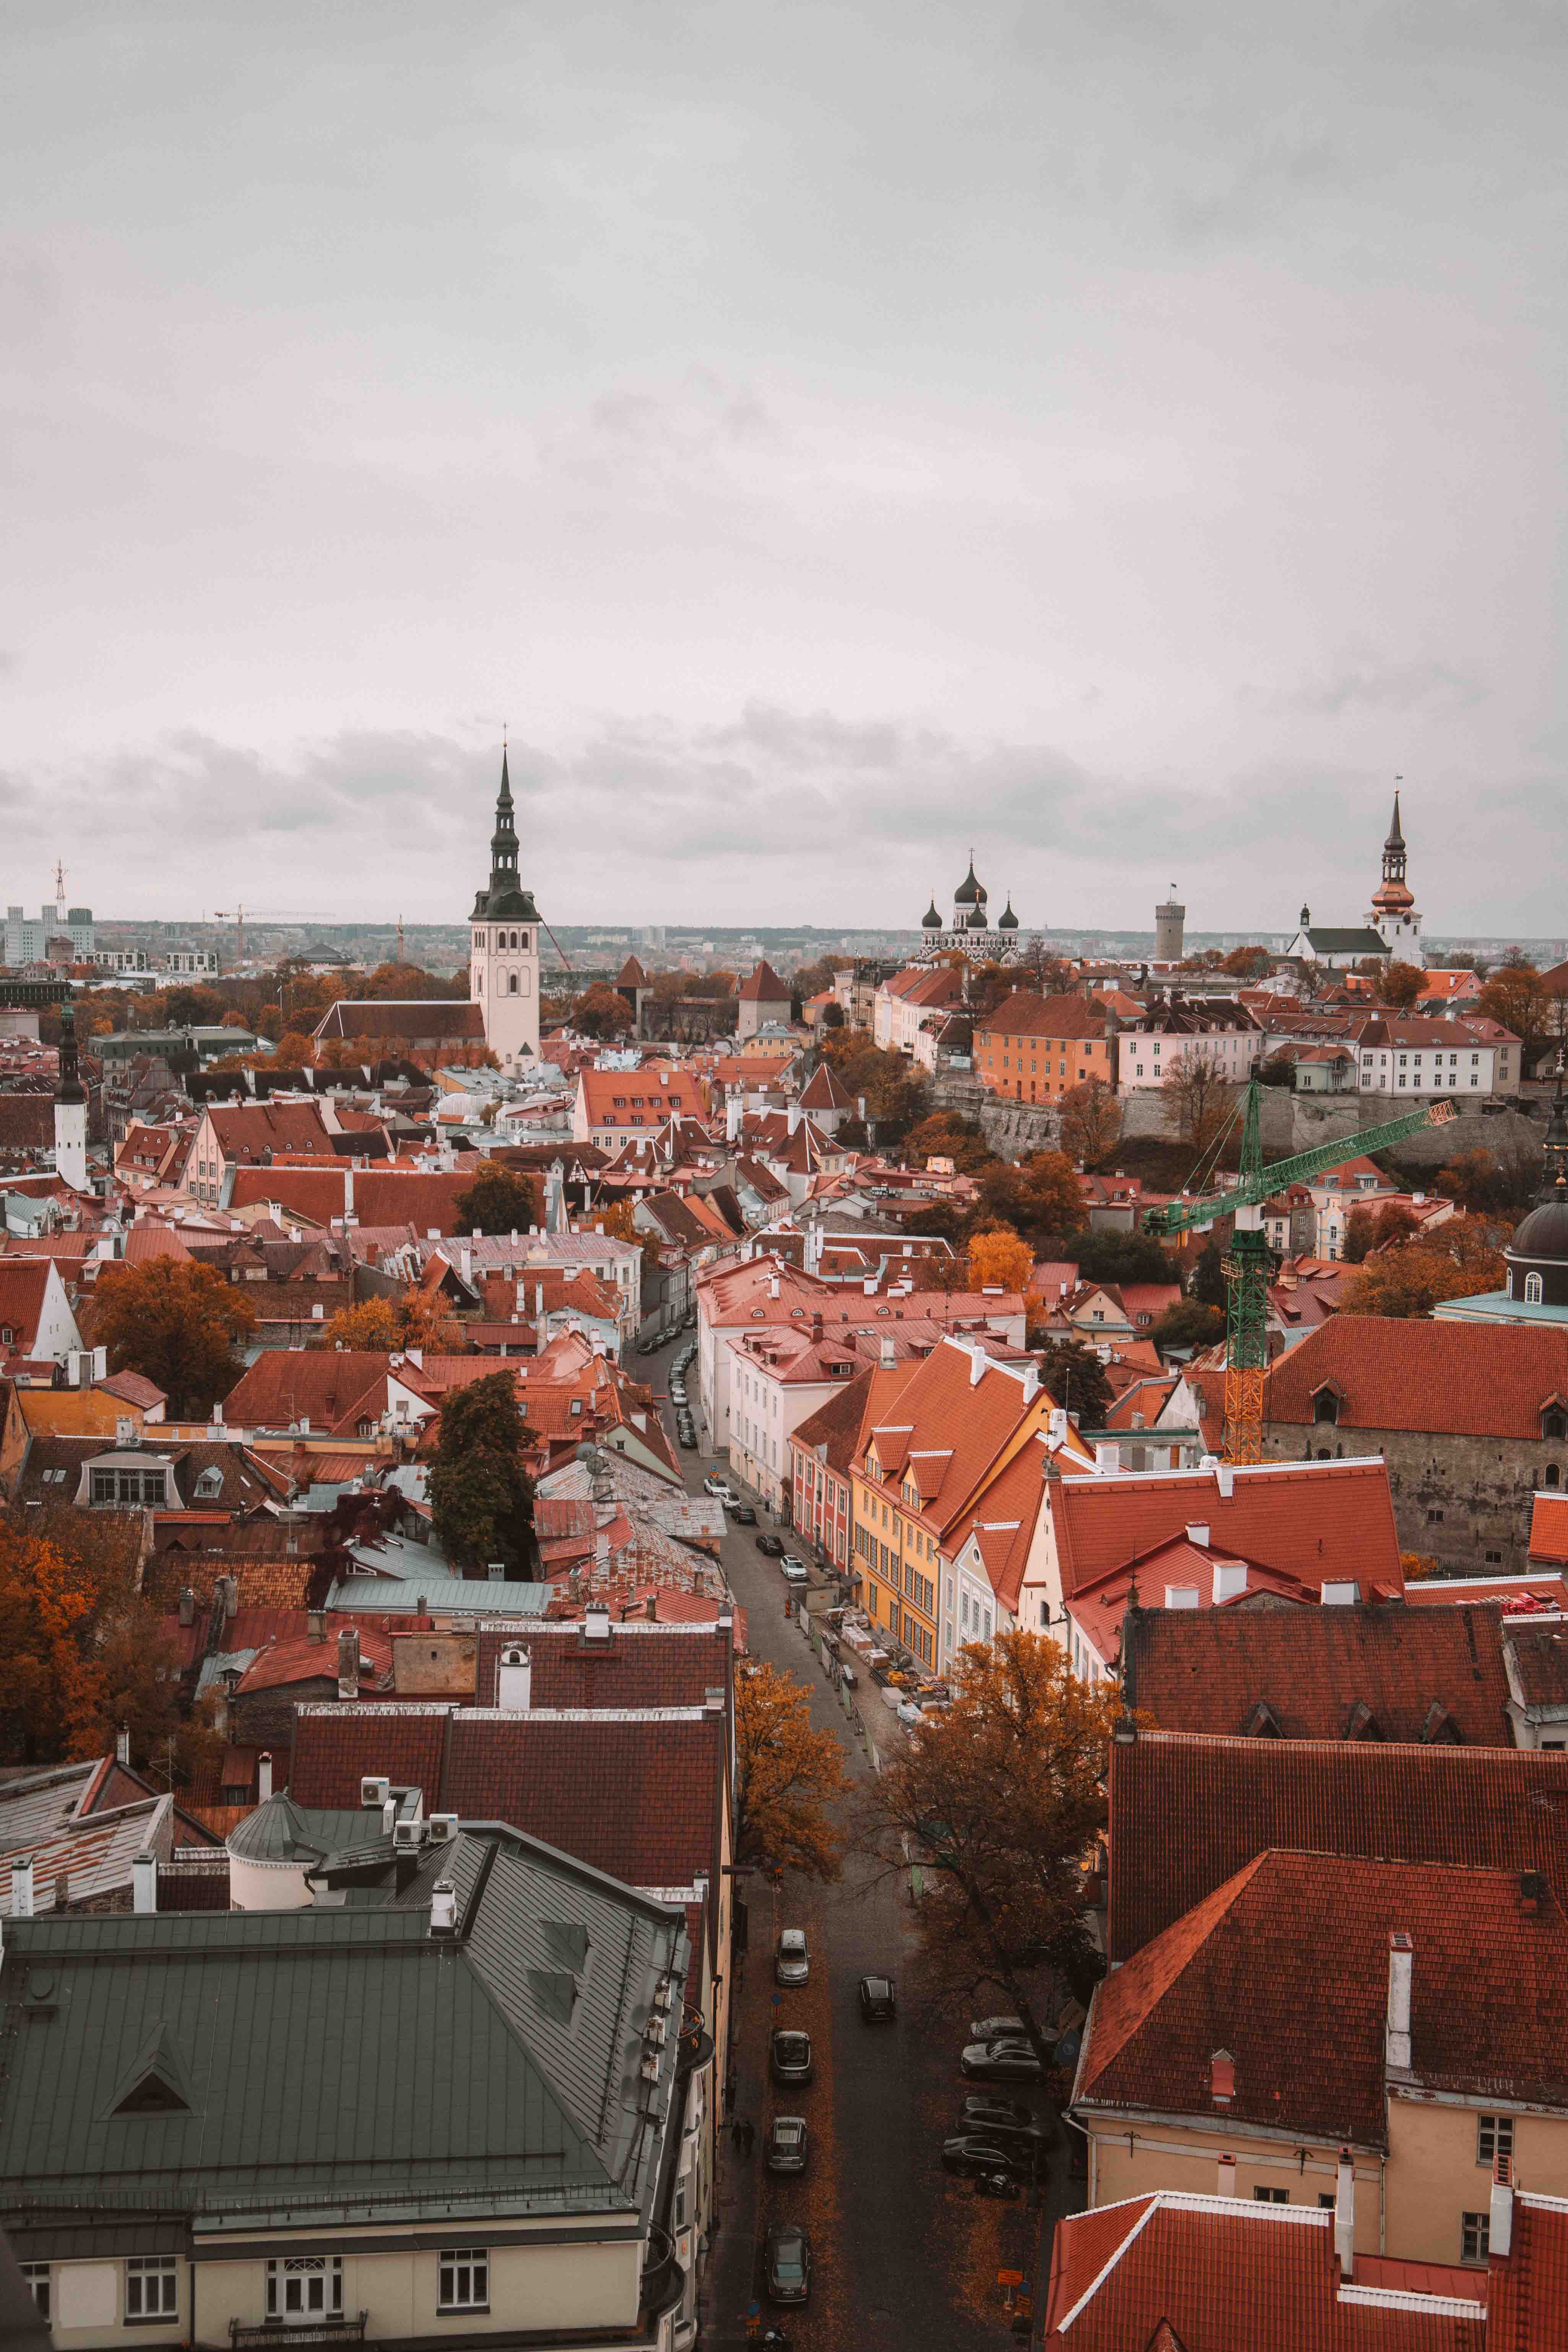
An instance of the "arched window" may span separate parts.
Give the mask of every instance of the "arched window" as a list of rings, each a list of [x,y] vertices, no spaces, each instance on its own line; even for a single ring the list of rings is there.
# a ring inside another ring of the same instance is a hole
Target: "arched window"
[[[1542,1275],[1538,1272],[1531,1272],[1525,1277],[1524,1304],[1542,1304],[1543,1286]]]
[[[519,982],[518,975],[514,972],[510,976],[508,983],[508,992],[514,995],[519,992]]]
[[[1546,1442],[1559,1442],[1568,1436],[1568,1414],[1563,1407],[1552,1405],[1544,1411],[1542,1417],[1542,1436]]]
[[[483,994],[484,991],[484,972],[481,967],[477,975],[477,986],[478,993]]]
[[[530,951],[531,943],[530,934],[525,931],[520,935],[521,948],[524,952]]]
[[[514,930],[510,935],[510,946],[514,951],[519,946],[519,934]]]
[[[1327,1388],[1318,1391],[1313,1399],[1313,1416],[1315,1423],[1337,1425],[1340,1405],[1340,1398],[1331,1390]]]
[[[1560,1465],[1552,1464],[1546,1466],[1543,1478],[1544,1487],[1557,1489],[1561,1484],[1561,1472]]]

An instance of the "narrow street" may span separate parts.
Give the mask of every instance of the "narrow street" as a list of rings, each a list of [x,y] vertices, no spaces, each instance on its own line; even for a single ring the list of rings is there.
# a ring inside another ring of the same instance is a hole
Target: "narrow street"
[[[748,2163],[725,2137],[717,2240],[710,2254],[702,2300],[702,2344],[711,2351],[748,2342],[747,2314],[755,2300],[763,2325],[782,2320],[798,2351],[988,2352],[1016,2340],[997,2273],[1013,2271],[1032,2281],[1042,2245],[1039,2209],[975,2198],[968,2183],[943,2173],[939,2155],[967,2086],[958,2068],[966,2020],[924,2016],[908,1877],[880,1880],[851,1854],[841,1884],[827,1887],[787,1876],[778,1892],[759,1877],[737,1888],[749,1911],[750,1950],[737,1975],[731,2054],[740,2115],[756,2126],[756,2148]],[[773,1523],[759,1506],[757,1529],[730,1526],[721,1549],[726,1574],[747,1619],[750,1653],[796,1676],[810,1694],[813,1724],[839,1732],[857,1793],[873,1778],[857,1725],[862,1718],[882,1751],[905,1736],[872,1685],[861,1683],[862,1717],[852,1717],[825,1675],[798,1620],[786,1620],[779,1564],[756,1550],[755,1537]],[[814,2270],[809,2305],[782,2313],[765,2302],[761,2248],[770,2221],[804,2221],[811,2231]],[[768,2123],[774,2112],[805,2116],[812,2140],[805,2176],[769,2175],[762,2159]],[[804,2027],[812,2035],[814,2080],[802,2087],[770,2084],[767,2044],[773,2023]],[[807,1931],[811,1978],[801,1989],[776,1988],[772,1969],[776,1932],[785,1925]],[[898,1980],[899,2015],[894,2025],[867,2026],[858,2014],[858,1984],[863,1973],[890,1973]],[[1068,2208],[1067,2152],[1058,2146],[1044,2189],[1047,2217]],[[718,1455],[700,1424],[700,1450],[679,1456],[694,1493]],[[673,1348],[637,1367],[663,1400]],[[688,1391],[696,1403],[695,1365]]]

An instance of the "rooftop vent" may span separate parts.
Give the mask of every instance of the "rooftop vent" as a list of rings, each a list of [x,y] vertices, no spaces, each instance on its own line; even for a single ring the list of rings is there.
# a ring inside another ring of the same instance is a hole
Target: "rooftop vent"
[[[444,1879],[437,1882],[432,1891],[430,1930],[432,1937],[453,1937],[457,1931],[456,1887],[452,1882]]]

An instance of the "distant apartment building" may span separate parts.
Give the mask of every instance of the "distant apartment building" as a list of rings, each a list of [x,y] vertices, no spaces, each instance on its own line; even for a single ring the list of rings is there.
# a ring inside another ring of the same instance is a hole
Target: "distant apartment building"
[[[1211,1063],[1229,1082],[1244,1082],[1263,1059],[1267,1042],[1261,1025],[1237,1000],[1221,997],[1193,1003],[1173,990],[1169,999],[1152,1003],[1143,1014],[1121,1023],[1118,1039],[1117,1083],[1123,1090],[1161,1087],[1172,1070],[1191,1058]]]

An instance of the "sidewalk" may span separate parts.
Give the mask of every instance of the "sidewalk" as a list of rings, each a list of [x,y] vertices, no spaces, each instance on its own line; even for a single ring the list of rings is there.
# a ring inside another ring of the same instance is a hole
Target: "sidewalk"
[[[766,2101],[766,2027],[760,2012],[769,2005],[767,1952],[760,1948],[740,1968],[740,1984],[731,2004],[730,2052],[736,2089],[732,2115],[751,2121],[757,2128],[757,2145],[749,2161],[739,2154],[728,2125],[721,2135],[715,2195],[716,2230],[698,2297],[699,2341],[704,2352],[726,2352],[747,2344],[747,2311],[755,2294],[763,2117]],[[760,1995],[746,1985],[747,1966],[753,1984],[762,1988]]]

